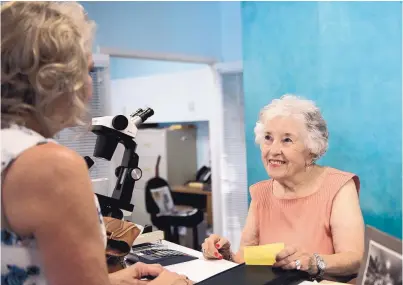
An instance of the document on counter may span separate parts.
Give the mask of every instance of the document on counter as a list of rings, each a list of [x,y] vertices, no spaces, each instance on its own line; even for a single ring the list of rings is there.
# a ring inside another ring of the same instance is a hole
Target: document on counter
[[[206,260],[203,258],[183,263],[176,264],[163,267],[170,271],[187,276],[191,280],[196,283],[207,279],[218,274],[228,270],[234,267],[238,266],[238,264],[224,260]]]
[[[284,243],[275,243],[271,244],[257,246],[246,246],[244,249],[244,257],[246,265],[265,265],[272,266],[276,261],[276,255],[285,247]]]

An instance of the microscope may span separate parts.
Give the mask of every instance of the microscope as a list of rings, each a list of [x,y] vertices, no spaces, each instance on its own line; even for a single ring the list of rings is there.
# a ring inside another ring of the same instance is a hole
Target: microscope
[[[138,166],[139,158],[136,152],[137,145],[134,140],[138,131],[138,127],[155,113],[150,107],[145,109],[139,109],[128,117],[123,115],[98,117],[92,119],[92,126],[91,130],[97,137],[93,156],[110,161],[119,143],[123,145],[125,149],[121,163],[115,170],[115,174],[117,178],[116,184],[111,197],[109,197],[96,193],[101,207],[102,216],[110,216],[119,219],[124,218],[121,209],[132,211],[134,207],[131,203],[135,182],[141,178],[142,172]],[[94,164],[89,157],[84,157],[89,168]]]

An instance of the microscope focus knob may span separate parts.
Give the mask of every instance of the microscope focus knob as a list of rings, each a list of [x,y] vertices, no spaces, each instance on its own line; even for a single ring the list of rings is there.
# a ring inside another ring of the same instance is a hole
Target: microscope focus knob
[[[139,168],[135,168],[131,171],[131,175],[134,180],[137,181],[140,179],[141,179],[142,175],[142,170]]]
[[[126,116],[120,115],[118,115],[113,118],[112,123],[113,128],[115,128],[117,130],[125,130],[128,126],[129,121],[128,120]]]

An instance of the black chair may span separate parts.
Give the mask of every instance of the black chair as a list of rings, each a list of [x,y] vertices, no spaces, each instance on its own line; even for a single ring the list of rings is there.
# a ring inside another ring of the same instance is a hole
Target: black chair
[[[147,181],[145,189],[145,197],[146,211],[150,214],[152,223],[155,226],[160,230],[164,231],[165,239],[174,243],[179,244],[179,235],[178,228],[181,227],[191,228],[193,232],[193,247],[196,251],[200,249],[200,244],[198,240],[198,231],[197,227],[204,219],[204,215],[203,211],[187,206],[186,209],[187,214],[185,215],[176,211],[164,215],[160,215],[160,209],[152,195],[152,190],[163,187],[167,187],[172,200],[175,201],[172,197],[172,192],[168,182],[159,176],[159,165],[161,157],[158,155],[155,173],[155,177]],[[173,228],[173,232],[172,234],[171,228]]]

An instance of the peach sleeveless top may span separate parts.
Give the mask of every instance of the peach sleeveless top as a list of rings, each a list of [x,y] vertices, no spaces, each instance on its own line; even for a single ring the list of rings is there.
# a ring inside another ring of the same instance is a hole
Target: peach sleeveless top
[[[290,199],[282,199],[274,196],[273,191],[273,179],[262,181],[251,186],[250,191],[252,199],[247,220],[242,234],[241,243],[241,250],[244,246],[253,245],[261,245],[280,242],[289,245],[294,245],[299,246],[311,253],[326,254],[335,254],[334,250],[330,222],[333,200],[339,191],[350,179],[354,180],[358,192],[360,185],[359,178],[354,174],[342,171],[332,168],[326,167],[323,174],[324,178],[319,190],[308,196],[300,198]]]

